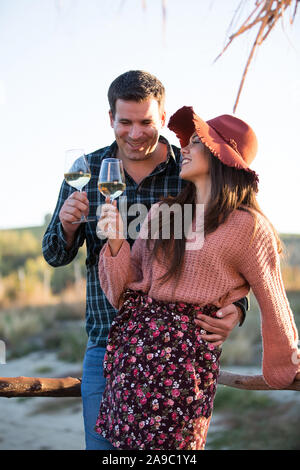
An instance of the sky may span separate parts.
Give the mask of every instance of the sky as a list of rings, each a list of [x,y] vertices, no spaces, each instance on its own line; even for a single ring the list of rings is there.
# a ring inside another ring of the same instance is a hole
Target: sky
[[[2,173],[0,229],[41,225],[47,213],[53,213],[63,178],[65,150],[72,148],[84,148],[87,153],[111,144],[114,138],[108,117],[107,91],[110,84],[117,76],[131,69],[144,69],[156,75],[165,85],[167,119],[181,106],[193,106],[198,115],[205,120],[224,114],[233,114],[233,106],[244,67],[254,39],[253,31],[236,39],[218,62],[213,62],[225,45],[228,37],[248,14],[255,1],[248,0],[234,24],[228,27],[241,0],[166,0],[166,20],[163,24],[162,0],[0,0],[0,154]],[[294,24],[290,25],[288,19],[279,23],[256,54],[250,68],[235,116],[245,120],[255,131],[259,144],[258,154],[251,166],[260,176],[258,200],[263,210],[280,233],[300,233],[299,196],[300,157],[298,144],[300,96],[300,10]],[[162,133],[173,143],[179,145],[175,135],[165,128]]]

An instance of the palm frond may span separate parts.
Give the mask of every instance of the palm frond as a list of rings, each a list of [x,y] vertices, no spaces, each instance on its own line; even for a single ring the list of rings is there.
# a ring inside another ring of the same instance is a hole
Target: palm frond
[[[250,65],[257,49],[267,38],[281,17],[282,20],[288,15],[287,11],[293,7],[289,22],[292,25],[296,16],[298,4],[300,0],[255,0],[254,7],[253,9],[247,18],[230,37],[224,48],[216,58],[214,62],[220,58],[232,43],[234,39],[248,31],[252,30],[259,25],[257,33],[244,69],[242,77],[233,109],[233,113],[235,113],[241,94]],[[249,0],[241,0],[235,12],[230,24],[229,29],[231,29],[238,15],[241,14],[242,9]],[[163,21],[163,28],[164,34],[166,27],[166,19],[167,7],[166,9],[167,0],[161,0]],[[146,8],[146,0],[142,0],[144,11]]]
[[[237,30],[237,31],[230,36],[226,45],[222,51],[217,57],[215,61],[221,57],[228,48],[234,39],[259,25],[259,28],[248,58],[244,70],[233,109],[233,113],[235,113],[241,94],[249,68],[255,52],[257,49],[267,38],[280,18],[286,16],[286,12],[294,3],[294,7],[292,15],[289,20],[290,24],[293,24],[297,11],[297,8],[299,0],[256,0],[254,8],[248,17]]]

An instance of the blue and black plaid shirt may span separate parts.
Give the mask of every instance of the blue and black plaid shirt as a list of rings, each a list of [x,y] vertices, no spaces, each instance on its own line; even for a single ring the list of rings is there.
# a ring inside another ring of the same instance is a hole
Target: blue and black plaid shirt
[[[64,202],[74,190],[70,185],[63,181],[54,214],[43,238],[43,254],[47,262],[54,267],[66,265],[74,259],[80,247],[86,240],[87,254],[86,264],[87,272],[86,319],[86,328],[89,338],[98,345],[105,347],[109,330],[116,311],[108,301],[100,286],[98,275],[98,265],[99,253],[106,240],[100,240],[96,235],[96,221],[81,224],[77,232],[73,247],[67,252],[66,247],[66,242],[59,218],[59,212]],[[150,210],[152,204],[156,203],[162,196],[176,196],[180,191],[185,183],[179,176],[180,149],[172,145],[161,135],[160,142],[165,143],[168,148],[167,160],[159,165],[138,185],[125,170],[126,184],[126,189],[122,196],[127,196],[127,206],[138,203],[143,204]],[[89,202],[89,216],[95,217],[98,206],[104,203],[105,199],[98,189],[98,179],[101,163],[104,158],[115,157],[117,152],[117,145],[115,141],[111,146],[96,151],[86,156],[91,170],[91,179],[85,188]],[[127,226],[139,214],[127,218]],[[129,244],[133,244],[134,240],[128,238]]]

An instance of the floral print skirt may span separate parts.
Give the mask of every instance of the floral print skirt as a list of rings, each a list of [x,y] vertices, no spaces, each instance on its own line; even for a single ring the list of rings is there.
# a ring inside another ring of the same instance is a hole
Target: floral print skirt
[[[125,302],[112,323],[104,361],[104,374],[106,378],[106,385],[96,423],[95,430],[119,449],[154,450],[204,450],[207,432],[211,416],[219,371],[219,361],[222,347],[216,347],[201,338],[201,330],[194,322],[195,315],[201,311],[207,315],[214,316],[218,308],[210,304],[204,307],[186,303],[168,303],[150,298],[147,294],[127,289],[124,295]]]

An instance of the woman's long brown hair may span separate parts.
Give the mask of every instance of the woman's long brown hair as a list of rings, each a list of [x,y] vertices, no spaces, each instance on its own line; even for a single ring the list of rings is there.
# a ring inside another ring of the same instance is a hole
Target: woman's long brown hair
[[[205,209],[204,226],[204,236],[215,231],[221,224],[225,222],[231,213],[235,210],[242,210],[250,212],[254,216],[255,222],[253,238],[256,230],[256,214],[258,213],[266,217],[262,211],[257,201],[256,195],[258,191],[257,181],[251,172],[230,167],[225,165],[207,149],[210,154],[211,195],[210,200]],[[152,255],[160,262],[167,264],[167,272],[160,278],[162,282],[166,281],[173,277],[178,280],[181,270],[185,251],[186,239],[184,235],[184,217],[182,217],[182,238],[174,238],[175,228],[175,219],[174,214],[170,210],[170,238],[168,239],[162,237],[163,222],[161,218],[158,222],[158,238],[151,240],[151,220],[148,231],[147,246],[152,251]],[[171,197],[163,198],[162,201],[170,206],[177,203],[181,206],[182,214],[184,209],[184,204],[192,204],[192,216],[195,217],[196,203],[196,186],[190,181],[177,197]],[[282,245],[279,237],[274,227],[269,221],[277,241],[278,253],[282,253]]]

